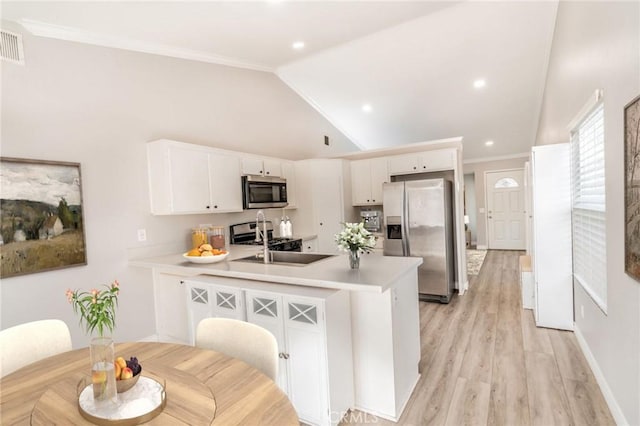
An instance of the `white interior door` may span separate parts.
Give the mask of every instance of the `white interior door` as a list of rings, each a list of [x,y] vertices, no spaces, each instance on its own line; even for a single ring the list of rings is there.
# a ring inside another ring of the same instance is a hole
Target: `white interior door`
[[[487,215],[488,225],[488,249],[525,250],[525,219],[524,196],[524,172],[522,168],[515,170],[486,172]]]

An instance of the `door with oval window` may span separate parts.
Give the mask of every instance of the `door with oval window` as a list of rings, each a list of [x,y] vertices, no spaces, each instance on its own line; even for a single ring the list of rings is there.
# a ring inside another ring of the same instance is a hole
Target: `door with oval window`
[[[525,235],[524,181],[524,170],[519,168],[514,170],[486,172],[487,216],[488,249],[525,250]]]

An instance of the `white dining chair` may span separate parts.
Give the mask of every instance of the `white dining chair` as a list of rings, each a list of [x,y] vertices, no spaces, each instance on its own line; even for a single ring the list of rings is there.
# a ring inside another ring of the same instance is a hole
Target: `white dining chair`
[[[0,377],[7,375],[27,365],[40,360],[73,349],[69,329],[63,321],[55,319],[48,319],[21,324],[0,331]]]
[[[257,325],[239,320],[223,318],[207,318],[200,321],[197,327],[195,343],[196,347],[218,351],[232,357],[237,358],[256,368],[275,381],[277,376],[278,366],[278,352],[277,341],[271,332]]]

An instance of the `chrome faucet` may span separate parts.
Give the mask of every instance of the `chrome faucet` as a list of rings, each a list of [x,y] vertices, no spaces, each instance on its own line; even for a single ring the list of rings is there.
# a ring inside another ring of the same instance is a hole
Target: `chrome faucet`
[[[262,210],[258,210],[256,217],[256,241],[260,241],[260,234],[262,234],[263,250],[262,256],[265,264],[271,263],[270,255],[268,245],[268,237],[266,225],[266,218]],[[261,216],[262,218],[262,232],[260,232],[259,223]]]

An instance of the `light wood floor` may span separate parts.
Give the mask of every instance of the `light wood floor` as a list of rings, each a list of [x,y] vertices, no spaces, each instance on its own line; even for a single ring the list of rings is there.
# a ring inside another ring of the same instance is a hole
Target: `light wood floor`
[[[521,252],[513,251],[489,251],[479,275],[470,277],[470,290],[462,297],[455,296],[449,305],[420,302],[421,334],[422,355],[420,365],[421,378],[398,424],[403,425],[499,425],[511,426],[524,425],[542,426],[565,425],[611,425],[615,424],[597,384],[572,332],[535,327],[532,311],[522,309],[518,272],[518,258]],[[347,414],[342,425],[375,424],[388,426],[395,424],[358,411]]]

